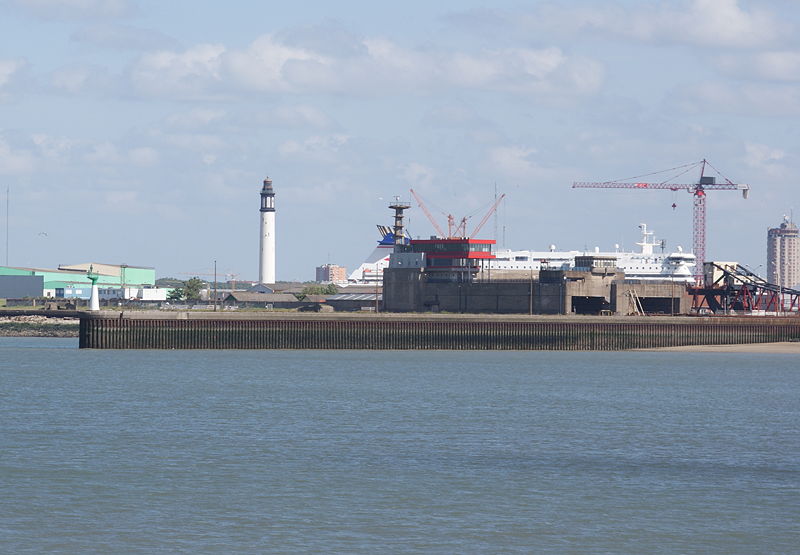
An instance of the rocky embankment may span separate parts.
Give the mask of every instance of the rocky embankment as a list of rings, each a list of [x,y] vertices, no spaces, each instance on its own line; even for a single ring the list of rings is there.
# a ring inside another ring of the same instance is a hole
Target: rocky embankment
[[[49,318],[41,316],[0,316],[0,336],[33,337],[78,337],[79,329],[79,322],[77,319],[61,318]]]

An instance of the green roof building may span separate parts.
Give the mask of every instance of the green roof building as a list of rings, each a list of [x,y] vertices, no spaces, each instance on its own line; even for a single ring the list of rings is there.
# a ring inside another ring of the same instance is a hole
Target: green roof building
[[[42,295],[55,297],[70,296],[76,296],[83,297],[85,289],[87,297],[91,287],[91,281],[87,278],[87,273],[90,267],[99,277],[97,281],[98,286],[109,288],[118,287],[131,287],[146,288],[155,286],[155,268],[149,267],[95,263],[83,263],[72,265],[61,265],[56,269],[28,268],[0,266],[0,275],[42,276],[44,281]]]

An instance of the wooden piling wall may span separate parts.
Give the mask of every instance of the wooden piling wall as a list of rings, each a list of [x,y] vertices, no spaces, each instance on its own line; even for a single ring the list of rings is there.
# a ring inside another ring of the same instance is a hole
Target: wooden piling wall
[[[737,319],[719,318],[684,318],[679,321],[671,318],[605,320],[601,318],[574,320],[568,317],[548,320],[457,319],[411,318],[337,318],[321,319],[306,316],[306,319],[292,318],[204,319],[82,318],[80,328],[80,347],[100,349],[400,349],[487,350],[619,350],[690,345],[741,344],[800,340],[800,318]]]

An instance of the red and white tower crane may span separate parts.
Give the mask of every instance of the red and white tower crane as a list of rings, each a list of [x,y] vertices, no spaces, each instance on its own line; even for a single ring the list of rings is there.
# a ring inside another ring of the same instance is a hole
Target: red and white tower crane
[[[698,285],[702,285],[704,278],[704,267],[706,251],[706,192],[712,190],[742,190],[743,198],[747,198],[750,187],[745,184],[734,183],[725,177],[705,159],[701,161],[628,179],[634,179],[677,170],[683,170],[679,174],[661,182],[627,182],[627,180],[599,182],[574,182],[572,188],[614,188],[645,189],[664,189],[674,191],[684,190],[693,195],[693,250],[696,258],[695,279]],[[670,183],[669,181],[691,170],[700,166],[700,177],[697,183],[688,184]],[[725,182],[717,184],[715,177],[705,175],[707,165],[712,168]]]

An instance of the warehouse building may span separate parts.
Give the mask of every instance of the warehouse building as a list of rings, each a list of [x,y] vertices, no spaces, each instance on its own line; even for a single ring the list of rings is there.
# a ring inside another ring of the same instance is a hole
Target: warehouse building
[[[89,299],[91,292],[91,282],[86,275],[90,267],[98,277],[97,283],[99,288],[105,290],[110,297],[108,290],[115,289],[131,289],[142,290],[155,288],[155,269],[151,267],[133,266],[124,264],[118,265],[88,262],[74,265],[61,265],[56,269],[33,268],[0,266],[0,276],[17,276],[40,277],[42,286],[38,294],[30,296]],[[0,297],[7,298],[19,298],[11,295],[5,295],[0,290]]]

